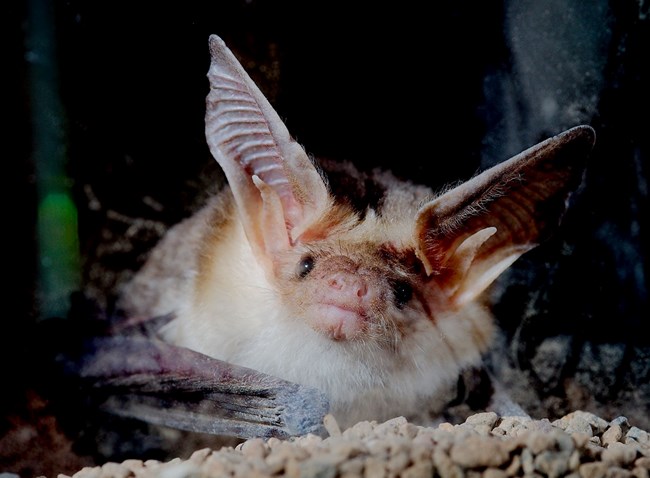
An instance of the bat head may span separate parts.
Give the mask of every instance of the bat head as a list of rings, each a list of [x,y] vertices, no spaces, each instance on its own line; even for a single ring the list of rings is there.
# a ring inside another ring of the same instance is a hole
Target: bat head
[[[320,334],[336,342],[370,343],[383,347],[393,347],[405,336],[422,329],[422,321],[433,326],[471,303],[515,260],[550,235],[564,214],[568,197],[580,184],[588,155],[594,143],[595,134],[589,126],[578,126],[543,142],[435,197],[427,188],[401,182],[387,174],[375,176],[386,192],[376,206],[359,212],[347,199],[333,194],[325,176],[290,135],[283,122],[220,38],[210,37],[212,62],[208,73],[211,89],[207,98],[206,137],[212,153],[225,172],[246,237],[254,255],[294,318],[298,317]]]

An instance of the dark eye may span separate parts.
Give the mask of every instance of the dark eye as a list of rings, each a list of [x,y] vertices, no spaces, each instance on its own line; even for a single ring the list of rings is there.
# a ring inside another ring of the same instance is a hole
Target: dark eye
[[[412,286],[408,282],[404,281],[395,281],[393,284],[393,288],[394,300],[395,304],[399,309],[403,308],[406,303],[409,302],[412,297],[413,291]]]
[[[411,269],[410,269],[413,274],[418,275],[422,273],[423,269],[422,264],[419,260],[416,260],[412,262]]]
[[[315,262],[313,256],[306,256],[301,259],[298,265],[297,269],[298,277],[302,278],[306,277],[312,270]]]

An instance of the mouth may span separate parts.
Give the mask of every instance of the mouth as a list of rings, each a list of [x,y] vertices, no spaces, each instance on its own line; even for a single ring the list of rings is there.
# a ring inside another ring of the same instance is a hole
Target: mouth
[[[365,331],[367,327],[368,319],[364,310],[360,307],[355,308],[343,305],[328,303],[314,304],[312,327],[317,331],[324,334],[329,338],[336,341],[350,340],[357,337]]]

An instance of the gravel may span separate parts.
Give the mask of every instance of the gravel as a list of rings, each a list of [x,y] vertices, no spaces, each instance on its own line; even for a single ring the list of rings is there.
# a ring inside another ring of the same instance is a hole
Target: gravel
[[[409,478],[437,476],[443,478],[477,477],[494,478],[519,477],[650,478],[650,433],[631,425],[624,416],[608,421],[590,413],[577,410],[553,422],[522,417],[501,417],[491,412],[472,415],[462,424],[443,423],[435,427],[421,427],[398,417],[382,423],[360,422],[342,432],[332,415],[325,418],[324,425],[329,434],[326,439],[311,434],[284,441],[273,438],[266,441],[258,438],[248,440],[234,447],[225,447],[218,450],[204,449],[194,452],[188,460],[177,458],[168,462],[131,460],[83,469],[74,474],[73,478],[103,478],[152,477],[175,478],[236,476],[256,478],[274,476],[323,478],[346,477],[398,477]]]

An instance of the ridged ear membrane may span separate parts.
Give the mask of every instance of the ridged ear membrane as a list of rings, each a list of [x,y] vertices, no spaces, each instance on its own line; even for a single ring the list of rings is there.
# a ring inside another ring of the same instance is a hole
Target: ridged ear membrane
[[[558,225],[565,211],[568,198],[581,182],[587,159],[595,140],[595,133],[590,126],[577,126],[530,148],[506,161],[489,169],[424,205],[417,214],[414,234],[418,245],[417,252],[429,275],[434,274],[456,304],[461,305],[472,300],[521,255],[547,238]]]
[[[288,247],[314,221],[329,208],[329,195],[322,178],[303,149],[290,135],[283,122],[231,52],[219,37],[212,35],[210,41],[211,65],[208,72],[210,91],[206,100],[206,136],[210,151],[223,169],[233,193],[248,238],[257,253],[266,254]]]

